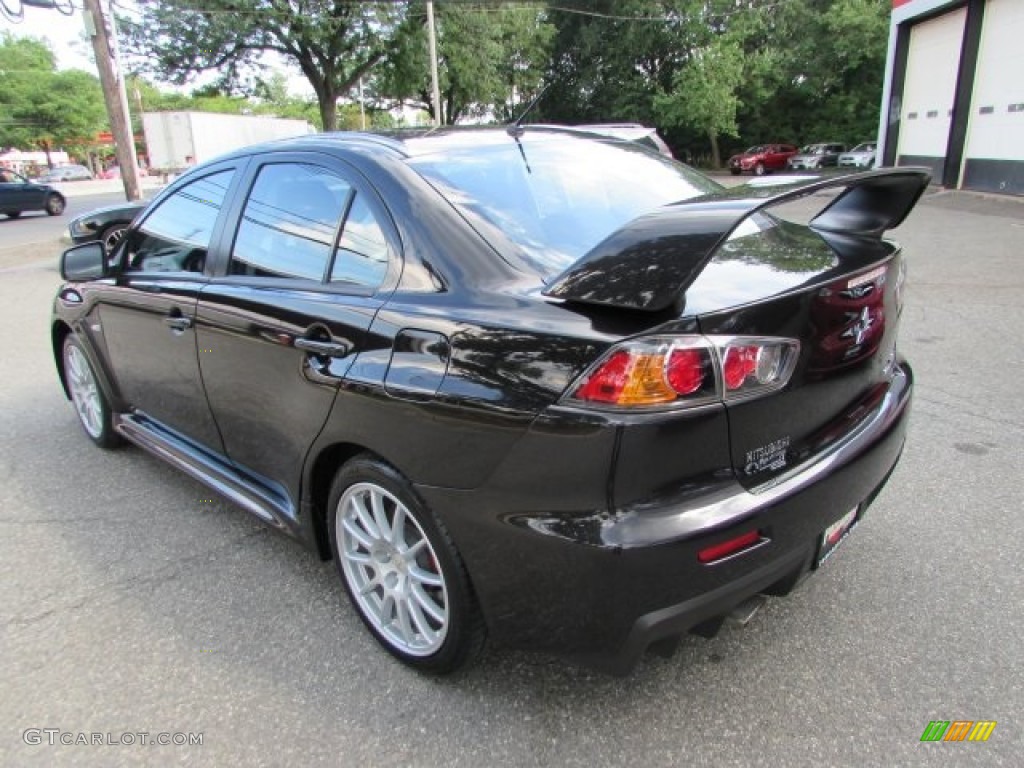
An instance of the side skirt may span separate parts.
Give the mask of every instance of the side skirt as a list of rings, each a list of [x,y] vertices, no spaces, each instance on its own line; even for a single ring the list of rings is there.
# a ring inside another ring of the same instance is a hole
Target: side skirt
[[[291,500],[256,480],[241,473],[238,468],[221,457],[204,450],[153,420],[139,413],[114,415],[114,429],[131,442],[182,471],[248,511],[275,528],[303,540],[296,528],[296,510]]]

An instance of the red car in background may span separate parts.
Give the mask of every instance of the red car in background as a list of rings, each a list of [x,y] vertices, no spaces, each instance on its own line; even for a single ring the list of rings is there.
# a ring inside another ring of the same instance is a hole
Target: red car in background
[[[745,172],[751,172],[759,176],[771,171],[782,170],[786,169],[788,159],[798,153],[797,147],[787,144],[765,144],[752,146],[743,153],[732,156],[729,160],[728,164],[730,172],[735,175]]]

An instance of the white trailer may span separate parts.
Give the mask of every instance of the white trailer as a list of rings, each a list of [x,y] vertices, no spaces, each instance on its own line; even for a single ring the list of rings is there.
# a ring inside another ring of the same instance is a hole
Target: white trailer
[[[175,173],[191,165],[205,161],[238,148],[275,139],[307,134],[316,132],[311,124],[303,120],[271,117],[187,111],[143,113],[143,126],[149,163],[152,172]]]

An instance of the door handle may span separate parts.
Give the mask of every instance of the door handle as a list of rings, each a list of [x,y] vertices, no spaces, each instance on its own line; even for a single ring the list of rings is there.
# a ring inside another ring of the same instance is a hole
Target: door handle
[[[340,358],[348,354],[349,349],[346,344],[328,341],[316,340],[304,338],[296,338],[293,343],[294,347],[318,356]]]
[[[192,319],[188,317],[175,315],[177,316],[169,316],[164,318],[165,324],[175,331],[184,331],[192,327],[193,323]]]

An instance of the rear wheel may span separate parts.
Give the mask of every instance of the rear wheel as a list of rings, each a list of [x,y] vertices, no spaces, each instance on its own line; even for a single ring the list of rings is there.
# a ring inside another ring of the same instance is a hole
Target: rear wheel
[[[360,456],[345,464],[336,476],[329,496],[328,523],[332,552],[343,583],[363,622],[386,650],[408,665],[426,671],[448,674],[467,663],[483,646],[484,626],[462,561],[442,522],[420,501],[407,480],[389,466],[369,456]]]
[[[65,208],[65,201],[63,197],[56,193],[52,193],[47,198],[45,204],[45,210],[48,215],[54,216],[62,214]]]
[[[10,211],[5,214],[8,218],[13,219],[20,217],[22,211]]]
[[[111,410],[108,402],[99,386],[91,365],[80,343],[74,335],[70,335],[64,340],[63,351],[64,375],[70,395],[81,425],[91,440],[101,447],[109,449],[121,444],[121,438],[113,428]]]

